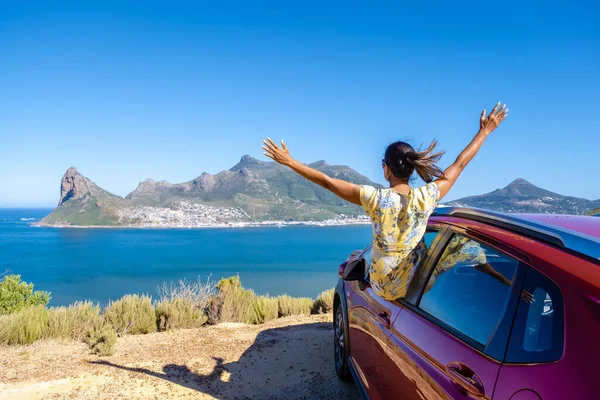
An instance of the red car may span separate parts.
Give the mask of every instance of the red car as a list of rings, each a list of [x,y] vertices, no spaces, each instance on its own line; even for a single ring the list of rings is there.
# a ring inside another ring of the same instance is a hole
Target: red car
[[[600,218],[573,216],[504,214],[479,210],[440,207],[430,219],[424,239],[428,247],[427,257],[414,275],[405,298],[390,302],[382,299],[369,287],[367,270],[370,248],[356,252],[340,266],[340,277],[334,297],[334,343],[336,372],[341,379],[354,381],[364,399],[458,399],[543,400],[600,399]]]

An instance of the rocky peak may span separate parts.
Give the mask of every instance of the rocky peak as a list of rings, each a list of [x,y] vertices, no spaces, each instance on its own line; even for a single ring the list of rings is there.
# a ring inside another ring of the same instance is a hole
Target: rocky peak
[[[195,186],[196,186],[202,190],[209,192],[215,185],[215,177],[210,174],[206,172],[204,172],[198,178],[194,179],[193,184]]]
[[[91,191],[88,183],[88,179],[78,172],[75,167],[71,167],[65,173],[61,181],[61,192],[58,206],[60,206],[69,200],[83,197],[83,196]]]
[[[307,165],[311,166],[309,167],[316,168],[328,166],[328,163],[324,160],[320,160]]]
[[[529,185],[533,186],[531,183],[522,178],[517,178],[508,185],[509,186],[527,185]]]
[[[249,155],[244,155],[236,165],[229,170],[232,171],[238,171],[244,168],[250,168],[250,169],[264,166],[270,164],[257,159]]]

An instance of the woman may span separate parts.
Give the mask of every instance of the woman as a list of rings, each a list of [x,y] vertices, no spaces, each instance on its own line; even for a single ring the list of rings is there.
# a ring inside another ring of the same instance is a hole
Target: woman
[[[330,177],[293,159],[283,140],[280,147],[269,138],[264,143],[265,155],[279,163],[287,166],[305,178],[329,190],[344,200],[362,206],[372,221],[373,233],[373,243],[369,273],[371,286],[376,293],[385,300],[394,300],[404,297],[407,289],[416,269],[426,250],[421,240],[425,232],[428,219],[441,199],[447,194],[463,170],[474,157],[487,137],[506,117],[508,109],[498,103],[488,116],[484,109],[480,118],[480,129],[474,138],[446,170],[442,171],[436,164],[444,152],[434,152],[436,141],[432,141],[431,145],[424,151],[415,151],[412,146],[404,142],[396,142],[387,147],[382,164],[384,175],[390,187],[381,189],[366,185],[358,185]],[[415,171],[426,184],[419,188],[414,189],[409,186],[409,181]]]

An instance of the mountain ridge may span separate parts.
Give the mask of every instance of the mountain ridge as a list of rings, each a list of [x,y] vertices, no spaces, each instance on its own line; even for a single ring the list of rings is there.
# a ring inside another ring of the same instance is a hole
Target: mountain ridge
[[[319,221],[346,218],[364,218],[362,207],[345,202],[327,190],[301,177],[289,169],[273,162],[259,160],[245,154],[233,167],[213,175],[205,172],[193,179],[180,183],[171,183],[165,180],[157,181],[149,178],[139,183],[135,189],[124,197],[117,196],[101,188],[74,167],[69,168],[61,180],[60,198],[57,208],[41,221],[41,225],[64,226],[197,226],[268,221]],[[505,212],[568,214],[600,213],[600,200],[590,200],[558,194],[536,186],[522,178],[517,178],[504,187],[491,192],[448,201],[445,205],[482,208]],[[330,176],[355,183],[382,187],[347,166],[328,164],[324,159],[308,164]]]
[[[456,206],[463,206],[487,209],[504,212],[539,213],[562,214],[574,214],[581,215],[588,212],[596,207],[600,207],[600,199],[596,200],[591,200],[559,194],[539,187],[522,178],[517,178],[504,187],[488,193],[460,198],[446,203],[447,205]]]
[[[157,181],[149,178],[139,183],[135,189],[124,197],[119,197],[98,187],[95,183],[72,167],[65,174],[61,182],[61,195],[58,207],[49,215],[41,221],[42,225],[68,226],[77,225],[88,226],[109,225],[138,225],[146,223],[149,214],[166,213],[171,209],[174,213],[184,214],[183,219],[193,218],[195,224],[201,222],[190,213],[202,213],[210,223],[221,223],[277,220],[298,221],[319,221],[344,217],[358,217],[363,215],[362,209],[358,206],[342,201],[326,189],[306,180],[287,168],[273,162],[262,161],[245,154],[233,167],[213,175],[205,172],[193,179],[182,183],[171,183],[165,180]],[[326,174],[359,184],[378,185],[347,166],[329,165],[323,160],[310,164]]]

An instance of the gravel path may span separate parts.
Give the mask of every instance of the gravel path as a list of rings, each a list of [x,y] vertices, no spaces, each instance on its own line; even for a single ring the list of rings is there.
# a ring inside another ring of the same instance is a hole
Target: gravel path
[[[282,318],[262,325],[222,324],[217,326],[119,338],[114,356],[101,358],[89,355],[86,346],[80,343],[37,342],[29,346],[0,346],[0,399],[224,399],[359,399],[355,387],[341,382],[336,378],[333,362],[331,315]]]

